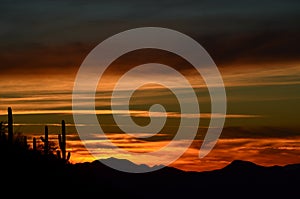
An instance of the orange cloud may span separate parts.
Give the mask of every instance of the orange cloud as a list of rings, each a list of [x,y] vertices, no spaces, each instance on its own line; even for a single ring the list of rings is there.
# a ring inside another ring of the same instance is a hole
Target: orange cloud
[[[173,162],[170,166],[187,171],[205,171],[219,169],[227,165],[235,159],[251,161],[257,164],[265,166],[282,165],[295,163],[299,163],[300,147],[300,137],[295,137],[291,138],[242,138],[220,139],[210,153],[201,160],[198,156],[202,140],[195,140],[187,150],[177,161]],[[106,143],[102,136],[96,136],[95,139],[87,141],[88,144],[94,155],[91,154],[85,147],[84,143],[77,136],[71,135],[67,135],[67,150],[72,152],[71,161],[73,163],[91,161],[101,158],[107,158],[113,156],[118,158],[122,158],[134,160],[137,163],[145,163],[152,166],[160,162],[147,162],[147,159],[136,159],[133,157],[124,156],[121,154],[115,154]],[[157,150],[169,143],[169,140],[158,141],[154,142],[149,142],[138,140],[126,134],[108,134],[107,138],[111,140],[116,146],[121,147],[126,150],[138,153],[143,153]],[[52,136],[51,140],[56,141],[56,136]],[[178,141],[177,148],[181,146],[180,141]],[[176,148],[172,148],[173,152],[177,150]]]
[[[299,158],[300,152],[300,144],[299,137],[295,137],[291,138],[243,138],[223,139],[219,139],[218,142],[213,149],[207,156],[200,160],[198,157],[199,150],[201,143],[200,141],[195,141],[192,147],[188,149],[184,155],[170,166],[178,168],[189,171],[193,170],[196,171],[204,171],[218,169],[222,168],[227,165],[234,160],[244,160],[251,161],[257,164],[265,166],[282,165],[291,164],[300,162]]]

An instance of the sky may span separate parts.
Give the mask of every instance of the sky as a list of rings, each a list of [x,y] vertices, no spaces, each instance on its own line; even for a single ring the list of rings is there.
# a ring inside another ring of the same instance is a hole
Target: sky
[[[300,61],[298,44],[300,40],[300,2],[294,0],[230,1],[139,1],[135,0],[125,1],[61,0],[57,1],[8,1],[2,0],[0,10],[0,32],[1,38],[0,47],[0,121],[6,121],[7,107],[12,107],[14,115],[15,132],[36,136],[43,134],[44,125],[49,125],[49,131],[55,142],[60,129],[60,123],[62,119],[66,120],[68,132],[68,148],[71,152],[71,161],[75,163],[110,157],[110,148],[101,140],[91,140],[93,148],[100,156],[94,157],[86,150],[75,129],[72,114],[72,91],[77,72],[88,54],[100,43],[111,36],[126,30],[142,27],[160,27],[172,29],[188,35],[204,47],[214,61],[223,78],[227,97],[227,114],[223,131],[219,140],[211,152],[203,159],[198,158],[199,150],[210,120],[210,99],[203,79],[189,71],[190,67],[186,61],[167,52],[151,50],[142,50],[129,53],[119,58],[113,63],[100,83],[96,96],[96,107],[99,120],[108,136],[114,143],[128,150],[139,152],[155,150],[167,144],[175,134],[181,117],[199,117],[194,115],[180,115],[178,103],[170,91],[156,85],[138,89],[133,95],[131,105],[131,116],[136,123],[142,125],[149,123],[148,110],[151,104],[160,103],[164,105],[168,115],[167,122],[159,135],[147,140],[136,139],[122,133],[113,119],[110,109],[111,90],[116,80],[130,67],[154,61],[173,66],[194,80],[196,93],[201,111],[198,133],[192,145],[172,166],[182,169],[200,171],[221,168],[235,159],[249,160],[262,165],[282,165],[300,162],[300,129],[298,115],[300,111]],[[166,79],[173,77],[167,74],[155,73],[154,77]],[[121,107],[125,104],[120,104],[117,114],[128,117]],[[179,141],[174,147],[175,152],[183,144]],[[132,161],[156,164],[145,160],[137,160],[133,158]],[[162,113],[157,111],[155,118],[162,118]]]

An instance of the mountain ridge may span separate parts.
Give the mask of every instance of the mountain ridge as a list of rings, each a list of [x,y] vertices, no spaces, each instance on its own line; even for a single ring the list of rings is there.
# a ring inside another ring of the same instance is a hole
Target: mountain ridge
[[[254,198],[258,196],[270,198],[271,197],[276,197],[281,194],[284,194],[285,198],[290,198],[287,196],[294,196],[297,192],[300,181],[300,164],[290,164],[283,166],[262,166],[249,161],[239,160],[235,160],[223,168],[209,171],[198,172],[194,171],[185,171],[172,167],[167,166],[158,170],[146,173],[129,173],[118,171],[107,166],[99,161],[95,161],[91,163],[80,163],[74,166],[79,168],[75,173],[83,172],[82,181],[89,180],[88,188],[92,184],[96,185],[103,184],[103,182],[109,183],[113,188],[118,188],[120,192],[129,194],[129,198],[143,198],[147,199],[158,198],[190,198],[202,195],[213,197],[224,197],[226,196],[240,198],[245,196],[239,194],[241,191],[246,193],[245,197],[249,197]],[[149,189],[153,187],[153,191],[149,191]],[[86,174],[90,177],[85,178]]]

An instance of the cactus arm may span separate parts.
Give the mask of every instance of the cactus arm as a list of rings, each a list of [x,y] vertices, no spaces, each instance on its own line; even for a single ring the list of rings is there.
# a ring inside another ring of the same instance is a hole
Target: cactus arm
[[[62,148],[62,143],[61,134],[58,134],[58,139],[59,147]]]
[[[69,152],[68,152],[66,161],[67,160],[68,162],[71,156],[71,153]]]

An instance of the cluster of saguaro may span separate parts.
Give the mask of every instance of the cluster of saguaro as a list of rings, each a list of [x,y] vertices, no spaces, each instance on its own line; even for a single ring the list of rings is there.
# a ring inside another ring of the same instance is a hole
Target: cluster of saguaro
[[[10,145],[13,145],[15,141],[16,142],[17,142],[23,146],[28,146],[27,143],[27,136],[23,136],[16,139],[14,139],[13,126],[13,119],[12,108],[8,106],[7,112],[8,110],[8,117],[7,126],[6,125],[5,126],[3,122],[0,122],[0,133],[1,133],[0,137],[0,141],[4,143],[4,141]],[[63,119],[62,122],[61,134],[58,134],[58,136],[59,150],[55,151],[57,152],[57,157],[65,162],[69,161],[71,155],[70,152],[67,152],[66,147],[66,131],[65,122]],[[49,144],[48,127],[46,124],[44,132],[44,138],[42,135],[40,138],[43,143],[43,151],[44,155],[48,155],[50,152],[50,148],[53,146]],[[37,141],[35,137],[33,137],[32,147],[33,151],[37,151]],[[7,127],[7,137],[4,130]]]
[[[62,160],[66,162],[68,162],[70,158],[71,154],[69,151],[67,154],[66,147],[66,131],[65,122],[66,121],[62,120],[62,129],[61,134],[58,134],[58,141],[60,150],[57,150],[57,157]],[[48,156],[50,147],[48,135],[48,126],[45,126],[44,138],[42,135],[40,138],[44,144],[43,147],[44,151],[43,151],[46,156],[47,154]],[[35,136],[33,139],[33,150],[36,151],[37,149],[37,142]]]

